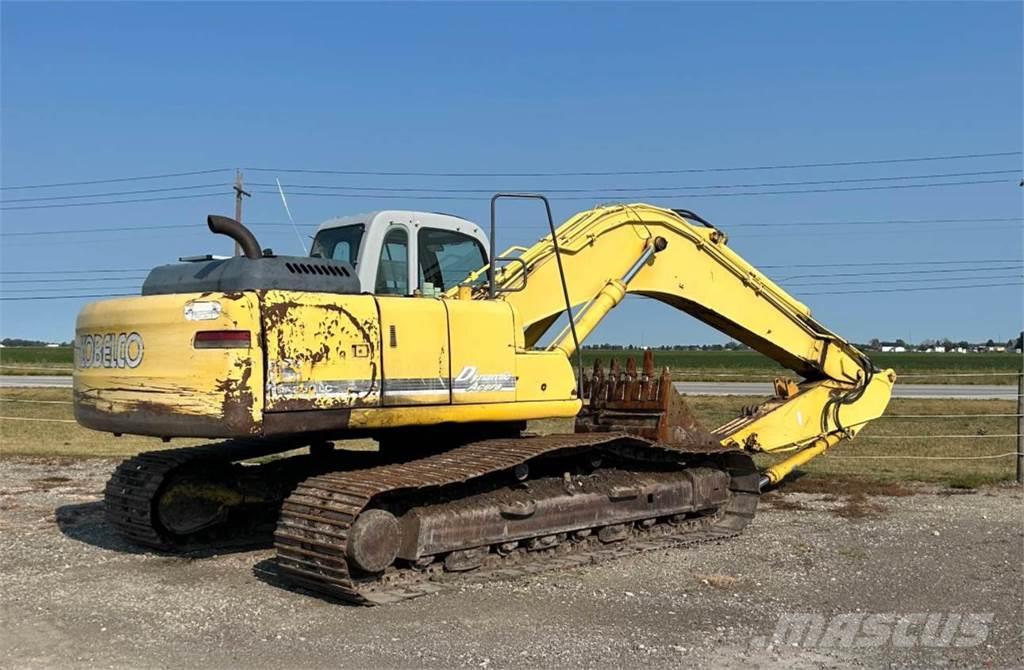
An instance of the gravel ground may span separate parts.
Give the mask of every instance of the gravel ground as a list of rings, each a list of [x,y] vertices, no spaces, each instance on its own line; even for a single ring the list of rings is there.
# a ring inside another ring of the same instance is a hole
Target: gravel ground
[[[262,668],[477,667],[674,667],[692,665],[715,668],[924,667],[1020,667],[1024,665],[1022,555],[1024,551],[1024,497],[1012,487],[959,494],[925,487],[910,496],[857,498],[807,493],[772,494],[744,536],[721,544],[659,551],[578,570],[515,581],[463,587],[389,607],[362,608],[337,605],[269,585],[257,578],[252,568],[272,555],[268,549],[193,559],[143,553],[117,540],[103,521],[99,492],[114,463],[102,460],[56,462],[0,459],[0,594],[0,667],[231,667]],[[829,632],[852,620],[857,637],[820,639],[818,645],[772,639],[780,617],[804,613],[823,615]],[[884,635],[885,643],[864,645],[865,615],[883,621],[888,614],[918,616],[906,630],[912,646]],[[927,613],[947,624],[966,621],[969,613],[981,615],[981,629],[960,628],[948,647],[921,637]]]

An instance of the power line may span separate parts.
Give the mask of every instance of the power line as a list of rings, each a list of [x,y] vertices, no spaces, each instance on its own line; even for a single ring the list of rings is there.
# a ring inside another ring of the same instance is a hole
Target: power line
[[[932,219],[876,221],[855,221],[772,223],[740,223],[729,226],[726,231],[736,227],[774,227],[831,225],[836,226],[848,225],[915,224],[932,223],[936,224],[953,223],[991,223],[1024,221],[1018,217],[1002,218]],[[81,234],[99,232],[145,232],[164,229],[199,228],[206,228],[206,224],[169,224],[165,225],[101,227],[70,228],[51,230],[16,231],[12,232],[0,231],[0,237],[43,236],[52,235]],[[290,227],[291,223],[275,222],[245,223],[246,227]],[[312,222],[301,222],[296,225],[312,227],[320,224]],[[514,226],[510,225],[506,228],[531,228],[534,226]]]
[[[929,278],[889,279],[864,280],[860,281],[855,280],[827,281],[816,280],[808,284],[788,284],[786,285],[793,288],[809,286],[828,286],[835,285],[844,286],[867,285],[889,285],[895,283],[924,283],[947,282],[951,279],[947,277],[933,277]],[[1015,274],[1013,275],[998,275],[975,277],[959,277],[954,279],[966,280],[971,279],[991,280],[1000,279],[1024,279],[1024,274]]]
[[[1017,174],[1018,170],[986,170],[986,171],[871,177],[759,183],[747,183],[677,186],[659,186],[567,188],[528,187],[508,188],[507,190],[520,192],[569,193],[638,193],[642,191],[664,191],[778,187],[783,186],[817,185],[867,182],[876,182],[973,176],[984,176],[1000,174]],[[425,192],[430,193],[493,193],[493,188],[447,188],[425,187],[390,187],[301,184],[286,184],[291,188],[302,188],[324,190],[359,191],[377,191],[393,193]],[[275,187],[275,183],[255,182],[250,186]]]
[[[92,227],[35,231],[28,231],[0,232],[0,237],[61,235],[103,232],[136,232],[143,233],[158,230],[192,228],[207,228],[206,224],[169,224],[165,225],[150,225],[142,227],[135,226],[101,227]],[[246,223],[246,227],[286,227],[292,225],[284,223]],[[303,223],[297,225],[314,226],[319,224]]]
[[[1012,258],[1010,259],[993,259],[951,260],[903,261],[887,261],[826,263],[814,264],[759,265],[758,268],[775,269],[798,268],[864,267],[882,266],[927,265],[976,264],[1003,263],[1019,263],[1024,262],[1024,258]]]
[[[13,190],[34,189],[89,185],[111,183],[137,181],[212,174],[231,171],[231,168],[216,168],[218,169],[201,170],[141,176],[136,176],[56,183],[12,186],[1,186],[0,190]]]
[[[939,291],[998,287],[1024,286],[1024,283],[992,283],[990,284],[954,285],[935,287],[919,287],[903,288],[881,289],[872,289],[845,291],[832,291],[801,293],[802,296],[839,295],[851,294],[916,292],[923,291]]]
[[[296,168],[248,167],[244,169],[256,172],[267,172],[313,174],[328,174],[358,176],[478,177],[551,177],[574,176],[610,176],[684,174],[791,169],[889,164],[1016,156],[1021,155],[1021,151],[946,155],[922,157],[907,157],[869,160],[725,167],[645,170],[586,171],[508,172],[451,172],[403,171],[334,170]]]
[[[795,279],[815,278],[824,276],[831,277],[856,277],[869,276],[912,275],[946,273],[959,273],[971,271],[980,271],[1014,270],[1019,269],[1022,263],[1016,263],[1015,265],[983,268],[964,268],[958,269],[944,268],[940,269],[885,271],[871,272],[841,273],[826,273],[795,275],[780,279],[780,281],[787,281]]]
[[[945,182],[840,188],[803,189],[775,191],[748,191],[724,193],[669,193],[644,195],[635,193],[631,196],[611,196],[615,201],[672,198],[710,198],[821,193],[887,190],[991,184],[1001,183],[1008,184],[1015,184],[1016,180],[1000,179],[968,180]],[[302,196],[371,199],[395,199],[393,194],[354,193],[334,193],[291,191],[289,196]],[[422,195],[408,194],[405,198],[415,200],[460,201],[489,201],[490,197],[439,195]],[[600,193],[588,196],[554,196],[548,200],[567,201],[587,201],[600,200],[605,197]],[[276,191],[255,191],[262,194],[275,194]]]
[[[766,223],[760,222],[728,224],[724,229],[729,230],[740,227],[809,227],[846,225],[851,226],[931,224],[942,223],[979,223],[1002,222],[1019,222],[1024,221],[1023,217],[1003,217],[1001,218],[971,218],[949,219],[902,219],[855,221],[820,221],[798,222]]]
[[[41,274],[45,275],[62,274],[89,274],[110,273],[133,272],[149,272],[152,268],[127,268],[125,269],[87,269],[65,270],[45,270],[23,271],[0,271],[0,274],[25,275],[32,275]]]
[[[46,300],[80,299],[85,298],[131,297],[139,295],[136,293],[116,293],[112,294],[82,294],[59,296],[50,296],[12,297],[0,296],[0,301],[23,301]]]
[[[147,202],[175,200],[199,198],[212,197],[222,197],[223,193],[210,193],[206,194],[198,194],[131,199],[75,203],[65,203],[34,205],[25,205],[9,207],[0,207],[0,211],[23,210],[89,206]]]
[[[191,190],[210,188],[219,188],[231,185],[223,183],[184,186],[109,192],[88,194],[83,194],[26,198],[18,198],[14,199],[6,198],[0,201],[4,203],[25,202],[34,202],[54,200],[66,200],[80,198],[107,197],[163,192]]]
[[[153,230],[170,229],[195,228],[201,227],[206,228],[206,224],[170,224],[168,225],[153,225],[142,227],[132,226],[82,228],[49,230],[43,231],[30,231],[0,232],[0,236],[5,237],[36,236],[78,234],[101,232],[148,232]]]
[[[59,292],[69,290],[69,287],[54,287],[50,288],[30,288],[4,289],[2,294],[43,294]],[[77,290],[131,290],[138,291],[140,288],[141,281],[133,285],[103,286],[79,286],[73,287]]]
[[[3,279],[2,284],[18,284],[29,283],[33,284],[42,283],[64,283],[73,282],[78,283],[87,282],[91,283],[96,282],[103,282],[133,280],[137,279],[142,280],[146,276],[121,276],[117,277],[74,278],[23,279],[17,279],[13,280]]]
[[[831,268],[840,267],[865,267],[908,266],[923,265],[927,266],[942,265],[965,265],[969,264],[980,265],[1009,263],[1018,264],[1024,263],[1024,258],[1004,258],[1000,259],[966,259],[924,260],[853,262],[838,262],[834,263],[773,265],[765,264],[756,266],[760,269]],[[15,275],[96,274],[142,272],[148,273],[152,268],[98,268],[92,269],[9,270],[0,270],[0,275]],[[831,273],[812,276],[836,276]],[[858,273],[850,276],[864,276],[868,273]],[[277,225],[267,223],[263,224],[246,224],[249,225]],[[959,268],[959,270],[968,271],[973,268]],[[926,272],[922,270],[914,274],[920,274]]]

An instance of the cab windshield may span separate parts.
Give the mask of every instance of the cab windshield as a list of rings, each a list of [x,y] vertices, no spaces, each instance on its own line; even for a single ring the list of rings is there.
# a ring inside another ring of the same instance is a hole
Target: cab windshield
[[[355,267],[357,263],[360,244],[365,228],[365,224],[354,224],[335,228],[324,229],[318,232],[314,240],[310,254],[311,257],[327,258],[346,262]]]

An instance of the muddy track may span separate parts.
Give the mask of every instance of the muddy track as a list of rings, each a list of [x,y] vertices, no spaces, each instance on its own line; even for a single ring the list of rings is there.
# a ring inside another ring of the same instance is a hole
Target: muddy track
[[[284,583],[331,598],[357,604],[385,604],[435,592],[450,584],[505,578],[582,565],[665,547],[720,540],[740,533],[754,515],[758,499],[757,472],[749,456],[742,452],[718,449],[694,450],[616,434],[592,434],[485,440],[413,462],[387,465],[355,472],[339,472],[316,476],[301,483],[283,504],[275,536],[277,555],[276,577]],[[625,541],[607,545],[591,535],[551,547],[531,552],[521,546],[514,551],[498,553],[497,547],[480,547],[487,553],[480,566],[470,572],[449,572],[438,562],[418,566],[400,562],[373,576],[349,571],[349,529],[363,511],[405,495],[422,502],[460,500],[461,492],[484,479],[505,475],[510,479],[515,468],[545,458],[589,459],[597,452],[637,464],[656,464],[684,469],[691,463],[713,464],[729,474],[729,497],[720,507],[685,520],[652,519],[629,530]]]

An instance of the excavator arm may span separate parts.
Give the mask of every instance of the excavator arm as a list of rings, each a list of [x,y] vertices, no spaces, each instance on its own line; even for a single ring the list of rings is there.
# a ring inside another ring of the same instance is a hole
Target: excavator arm
[[[771,483],[845,437],[851,437],[865,424],[883,414],[895,379],[893,370],[878,371],[862,352],[812,318],[811,311],[728,247],[726,235],[690,212],[668,210],[642,204],[605,206],[577,214],[555,231],[568,300],[573,306],[576,335],[581,343],[605,316],[629,293],[644,296],[675,307],[758,351],[804,378],[798,385],[781,379],[776,385],[776,396],[716,430],[723,444],[758,451],[798,450],[797,454],[767,473]],[[565,311],[566,303],[561,287],[563,278],[555,258],[556,247],[549,235],[519,254],[518,261],[498,269],[495,280],[499,290],[518,289],[500,294],[518,310],[524,329],[526,347],[535,347]],[[568,327],[547,346],[572,356],[576,345]]]

